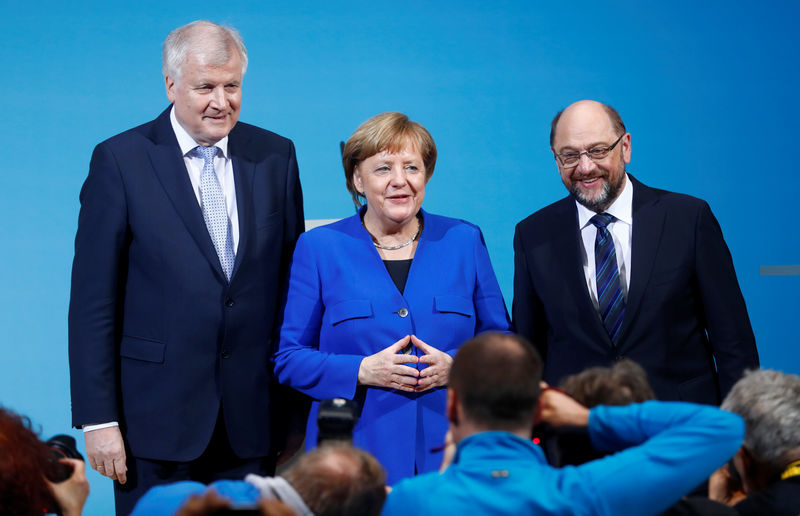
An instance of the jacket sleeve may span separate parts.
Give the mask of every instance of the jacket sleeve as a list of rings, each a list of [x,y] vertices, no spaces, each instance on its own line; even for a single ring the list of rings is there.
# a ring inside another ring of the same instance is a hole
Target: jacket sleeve
[[[119,420],[117,401],[118,396],[117,360],[125,276],[127,271],[125,264],[129,242],[125,189],[118,164],[112,151],[107,144],[100,144],[95,148],[90,164],[89,174],[80,193],[81,206],[75,243],[75,255],[73,264],[69,312],[69,355],[73,425],[79,427],[84,424],[99,423]]]
[[[658,514],[698,485],[737,451],[744,437],[744,422],[739,416],[714,407],[678,402],[649,402],[621,407],[598,406],[591,410],[588,427],[591,439],[596,448],[606,451],[625,450],[578,467],[564,477],[566,494],[589,509],[588,513],[613,515],[624,514]]]
[[[492,266],[487,248],[481,231],[478,228],[474,246],[474,256],[476,271],[476,284],[473,299],[476,315],[476,334],[488,331],[510,331],[510,322],[504,300]]]
[[[275,372],[280,382],[317,399],[340,397],[352,399],[355,393],[359,368],[363,356],[330,353],[321,351],[319,340],[323,313],[322,284],[316,262],[314,247],[308,243],[307,233],[299,238],[294,254],[289,277],[289,288],[278,350],[275,356]]]
[[[696,223],[696,265],[697,279],[702,297],[706,328],[716,361],[719,375],[720,394],[723,399],[746,369],[758,369],[759,361],[754,336],[743,297],[739,286],[730,252],[724,240],[720,226],[707,203],[703,202]]]
[[[543,361],[546,359],[548,326],[544,305],[536,292],[528,266],[529,262],[519,224],[515,230],[514,241],[514,286],[512,306],[512,318],[514,331],[529,340],[539,352]]]

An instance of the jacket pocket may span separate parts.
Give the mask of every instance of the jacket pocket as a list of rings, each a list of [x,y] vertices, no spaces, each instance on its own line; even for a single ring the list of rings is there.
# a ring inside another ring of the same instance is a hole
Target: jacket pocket
[[[123,336],[120,345],[120,355],[123,357],[149,362],[158,363],[163,363],[165,354],[165,344],[162,342],[141,338],[129,336]]]
[[[334,305],[328,309],[330,320],[332,325],[338,324],[347,320],[361,318],[370,318],[373,314],[371,303],[369,300],[357,299],[351,300],[343,301]]]
[[[474,305],[471,299],[469,299],[459,296],[446,295],[444,296],[436,296],[434,297],[436,311],[442,313],[454,313],[469,317],[474,317]]]

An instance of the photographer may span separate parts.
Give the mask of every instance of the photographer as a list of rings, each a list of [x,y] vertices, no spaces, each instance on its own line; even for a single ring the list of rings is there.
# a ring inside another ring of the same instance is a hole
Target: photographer
[[[66,458],[57,458],[59,454],[50,446],[40,440],[32,430],[29,419],[6,409],[0,407],[0,514],[29,515],[39,515],[45,512],[55,512],[64,516],[80,515],[89,493],[89,484],[85,476],[85,466],[82,460]]]

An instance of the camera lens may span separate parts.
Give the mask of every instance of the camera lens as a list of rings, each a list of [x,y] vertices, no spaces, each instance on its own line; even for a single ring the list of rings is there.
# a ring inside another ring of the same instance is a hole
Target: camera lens
[[[76,442],[73,437],[63,434],[59,434],[49,439],[46,443],[51,449],[51,461],[54,465],[53,476],[50,480],[56,483],[61,482],[69,478],[73,472],[73,466],[59,462],[59,459],[64,458],[78,459],[84,461],[83,456],[77,451]]]

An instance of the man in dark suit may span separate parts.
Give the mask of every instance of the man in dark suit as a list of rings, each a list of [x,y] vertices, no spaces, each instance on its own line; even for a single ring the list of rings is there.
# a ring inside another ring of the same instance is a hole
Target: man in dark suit
[[[222,478],[243,478],[248,472],[271,475],[284,433],[285,417],[275,417],[279,404],[269,363],[278,327],[285,278],[293,246],[303,227],[302,197],[293,143],[286,138],[238,121],[247,53],[236,30],[200,20],[174,30],[164,42],[163,65],[167,95],[172,105],[153,121],[115,136],[96,147],[83,189],[74,260],[69,319],[69,334],[73,424],[84,429],[88,462],[95,470],[115,480],[117,514],[127,514],[143,492],[153,485],[185,479],[207,482]]]
[[[746,368],[758,367],[758,357],[747,311],[721,230],[707,203],[696,198],[647,187],[625,172],[631,156],[631,138],[617,112],[608,106],[592,101],[579,101],[556,115],[551,128],[551,147],[563,182],[571,194],[518,223],[514,239],[515,261],[513,320],[517,331],[532,341],[545,359],[544,380],[556,385],[562,377],[627,357],[643,365],[658,399],[718,404]]]

